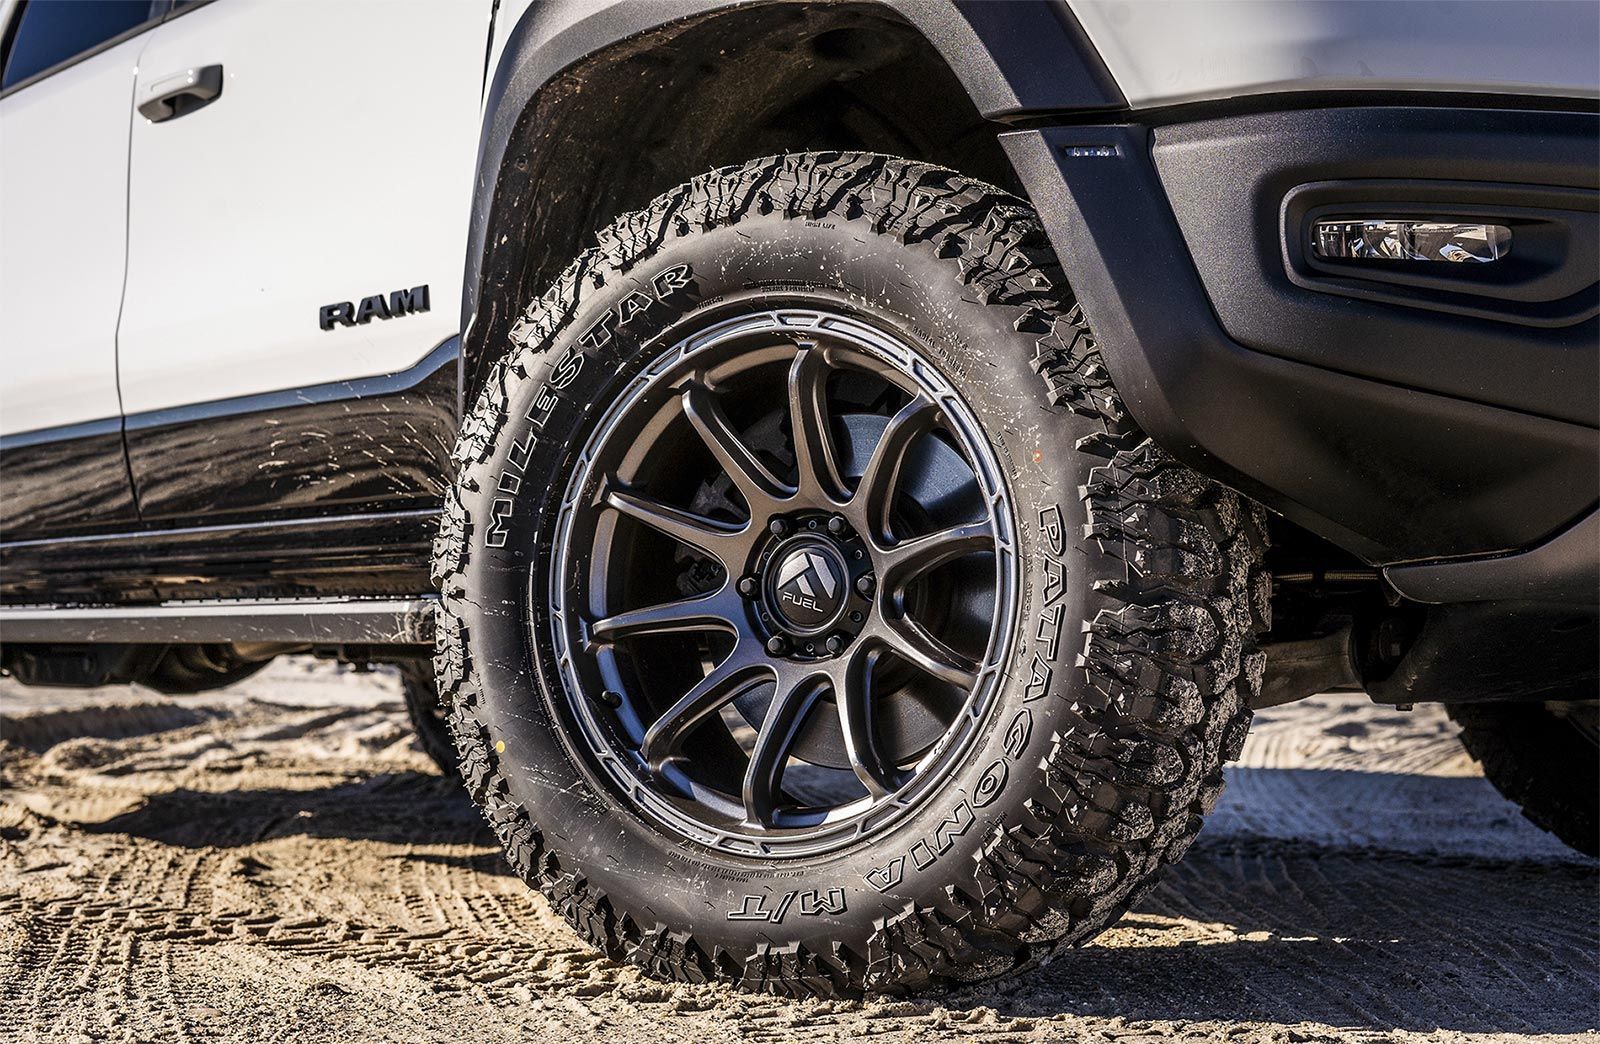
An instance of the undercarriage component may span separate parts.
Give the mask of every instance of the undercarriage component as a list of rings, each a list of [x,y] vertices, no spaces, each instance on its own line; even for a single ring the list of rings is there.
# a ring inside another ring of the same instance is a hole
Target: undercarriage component
[[[1263,644],[1262,648],[1268,660],[1260,693],[1251,703],[1251,709],[1257,710],[1289,703],[1328,691],[1361,689],[1361,681],[1356,667],[1353,628],[1347,625],[1323,637]]]
[[[1516,602],[1482,602],[1429,608],[1414,639],[1408,642],[1394,666],[1381,677],[1365,671],[1366,688],[1376,702],[1399,705],[1421,702],[1537,701],[1567,699],[1574,692],[1594,692],[1600,681],[1600,619],[1592,607]]]
[[[278,654],[278,647],[260,646],[244,649],[227,643],[173,645],[139,644],[8,644],[0,650],[0,669],[24,684],[50,687],[85,688],[137,682],[164,693],[179,695],[206,691],[227,686],[259,671]]]

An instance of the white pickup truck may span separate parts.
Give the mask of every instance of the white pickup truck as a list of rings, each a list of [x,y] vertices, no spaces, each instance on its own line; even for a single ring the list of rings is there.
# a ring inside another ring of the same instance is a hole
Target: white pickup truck
[[[1600,596],[1596,4],[891,0],[486,0],[292,3],[243,0],[0,0],[0,668],[27,684],[88,686],[134,681],[175,693],[221,686],[288,652],[400,663],[428,749],[460,771],[518,872],[598,948],[658,975],[811,995],[930,988],[1017,972],[1105,929],[1193,840],[1257,708],[1340,687],[1389,705],[1445,701],[1490,778],[1537,822],[1589,853],[1597,850],[1597,606]]]

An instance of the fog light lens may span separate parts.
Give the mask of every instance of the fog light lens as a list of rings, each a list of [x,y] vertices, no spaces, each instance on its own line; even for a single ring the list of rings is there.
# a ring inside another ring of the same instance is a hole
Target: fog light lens
[[[1315,228],[1314,252],[1318,257],[1338,259],[1377,259],[1469,263],[1494,262],[1510,253],[1511,230],[1505,226],[1492,224],[1392,219],[1337,219],[1318,221]]]

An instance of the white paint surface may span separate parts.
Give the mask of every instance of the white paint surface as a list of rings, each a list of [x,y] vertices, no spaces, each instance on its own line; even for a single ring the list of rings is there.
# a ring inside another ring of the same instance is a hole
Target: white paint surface
[[[115,375],[115,335],[123,278],[128,136],[136,60],[151,36],[146,32],[21,89],[0,100],[0,369],[0,433],[7,434],[118,416],[119,411]]]
[[[489,1],[302,4],[231,0],[197,9],[158,28],[140,67],[139,89],[185,68],[222,63],[226,80],[221,98],[201,110],[158,124],[136,116],[132,134],[128,284],[119,341],[124,408],[130,413],[404,370],[457,330],[489,11]],[[423,285],[430,286],[431,312],[324,331],[319,328],[320,306]]]
[[[1419,90],[1516,93],[1591,98],[1600,96],[1600,5],[1589,0],[1316,0],[1071,0],[1072,9],[1131,105],[1142,106],[1292,90]]]

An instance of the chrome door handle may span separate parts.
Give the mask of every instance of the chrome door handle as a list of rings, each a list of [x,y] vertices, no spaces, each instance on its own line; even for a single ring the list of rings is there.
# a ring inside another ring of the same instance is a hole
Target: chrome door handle
[[[138,112],[153,123],[162,122],[195,111],[219,97],[223,87],[223,67],[220,63],[201,67],[193,67],[165,77],[151,84],[145,91],[146,99],[139,104]]]

